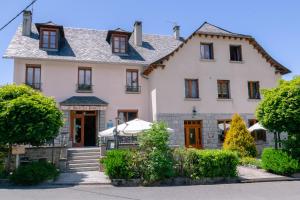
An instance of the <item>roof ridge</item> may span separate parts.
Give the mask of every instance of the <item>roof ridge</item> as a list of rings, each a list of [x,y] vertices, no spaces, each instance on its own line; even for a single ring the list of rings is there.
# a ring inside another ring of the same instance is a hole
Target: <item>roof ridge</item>
[[[208,24],[212,26],[222,30],[229,33],[233,34],[237,34],[239,33],[235,33],[220,27],[216,25],[210,23],[206,21],[205,21],[203,25]]]

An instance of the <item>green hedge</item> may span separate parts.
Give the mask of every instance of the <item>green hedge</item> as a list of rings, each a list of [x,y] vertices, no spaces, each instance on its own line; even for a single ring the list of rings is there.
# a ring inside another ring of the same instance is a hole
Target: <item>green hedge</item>
[[[289,175],[294,173],[298,171],[299,169],[299,163],[298,161],[294,159],[285,152],[281,150],[277,150],[270,148],[266,148],[263,150],[262,157],[262,168],[263,168],[268,171],[278,174],[283,175]]]
[[[133,161],[135,154],[133,151],[127,150],[109,150],[111,151],[107,151],[106,156],[100,160],[100,163],[103,164],[105,173],[111,179],[130,179],[134,178],[138,176],[138,171],[135,167],[135,163]]]
[[[16,170],[9,176],[10,181],[18,185],[33,185],[41,183],[47,180],[50,180],[55,178],[60,174],[54,165],[45,161],[41,161],[39,162],[34,162],[24,165],[21,166]]]
[[[183,151],[177,151],[177,153],[174,157],[177,162],[177,169],[180,169],[179,174],[184,174],[184,175],[193,179],[199,179],[205,177],[233,177],[237,176],[237,172],[238,158],[237,154],[231,151],[221,150],[204,150],[188,149]],[[178,157],[182,165],[178,164]]]

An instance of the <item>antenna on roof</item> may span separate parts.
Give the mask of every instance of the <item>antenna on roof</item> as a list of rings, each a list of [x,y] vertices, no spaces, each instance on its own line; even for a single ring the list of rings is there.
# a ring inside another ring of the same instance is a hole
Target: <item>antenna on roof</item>
[[[179,24],[175,21],[165,21],[168,23],[173,25],[173,27],[177,26]]]

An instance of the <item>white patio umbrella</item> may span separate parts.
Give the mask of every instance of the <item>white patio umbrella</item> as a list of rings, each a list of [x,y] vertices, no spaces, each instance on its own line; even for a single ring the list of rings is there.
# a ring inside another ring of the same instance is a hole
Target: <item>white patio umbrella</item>
[[[219,129],[222,129],[220,130],[224,131],[224,123],[219,123],[221,124],[218,124]],[[226,123],[225,122],[225,126],[226,130],[230,128],[230,124]]]
[[[137,119],[132,120],[121,124],[117,126],[117,130],[118,130],[120,136],[135,136],[142,132],[151,128],[152,124],[152,123],[142,120],[137,118]],[[114,136],[114,131],[116,127],[113,127],[100,132],[99,133],[99,137],[107,137]],[[169,133],[170,132],[173,132],[173,129],[168,128]]]
[[[265,131],[268,129],[264,128],[259,122],[257,123],[256,123],[250,127],[248,129],[249,132],[252,132],[258,130],[265,130]]]

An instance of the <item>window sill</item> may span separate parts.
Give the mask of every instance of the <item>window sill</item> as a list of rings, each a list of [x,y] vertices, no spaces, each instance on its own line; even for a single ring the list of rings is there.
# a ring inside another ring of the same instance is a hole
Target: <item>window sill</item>
[[[256,102],[261,100],[261,98],[248,98],[248,101],[252,101]]]
[[[122,56],[129,56],[129,54],[127,53],[117,53],[113,52],[113,55]]]
[[[129,94],[140,94],[142,92],[140,91],[127,91],[124,93]]]
[[[76,90],[77,93],[93,93],[93,91],[91,90]]]
[[[184,98],[185,101],[201,101],[201,98]]]
[[[213,59],[208,59],[200,58],[200,61],[207,62],[215,62],[217,60]]]
[[[217,101],[233,101],[233,99],[231,98],[217,98]]]
[[[244,63],[243,59],[242,61],[237,61],[229,60],[230,63],[239,64],[243,64]]]
[[[58,49],[56,48],[51,49],[53,48],[42,48],[42,47],[39,49],[46,51],[54,52],[58,52]]]

